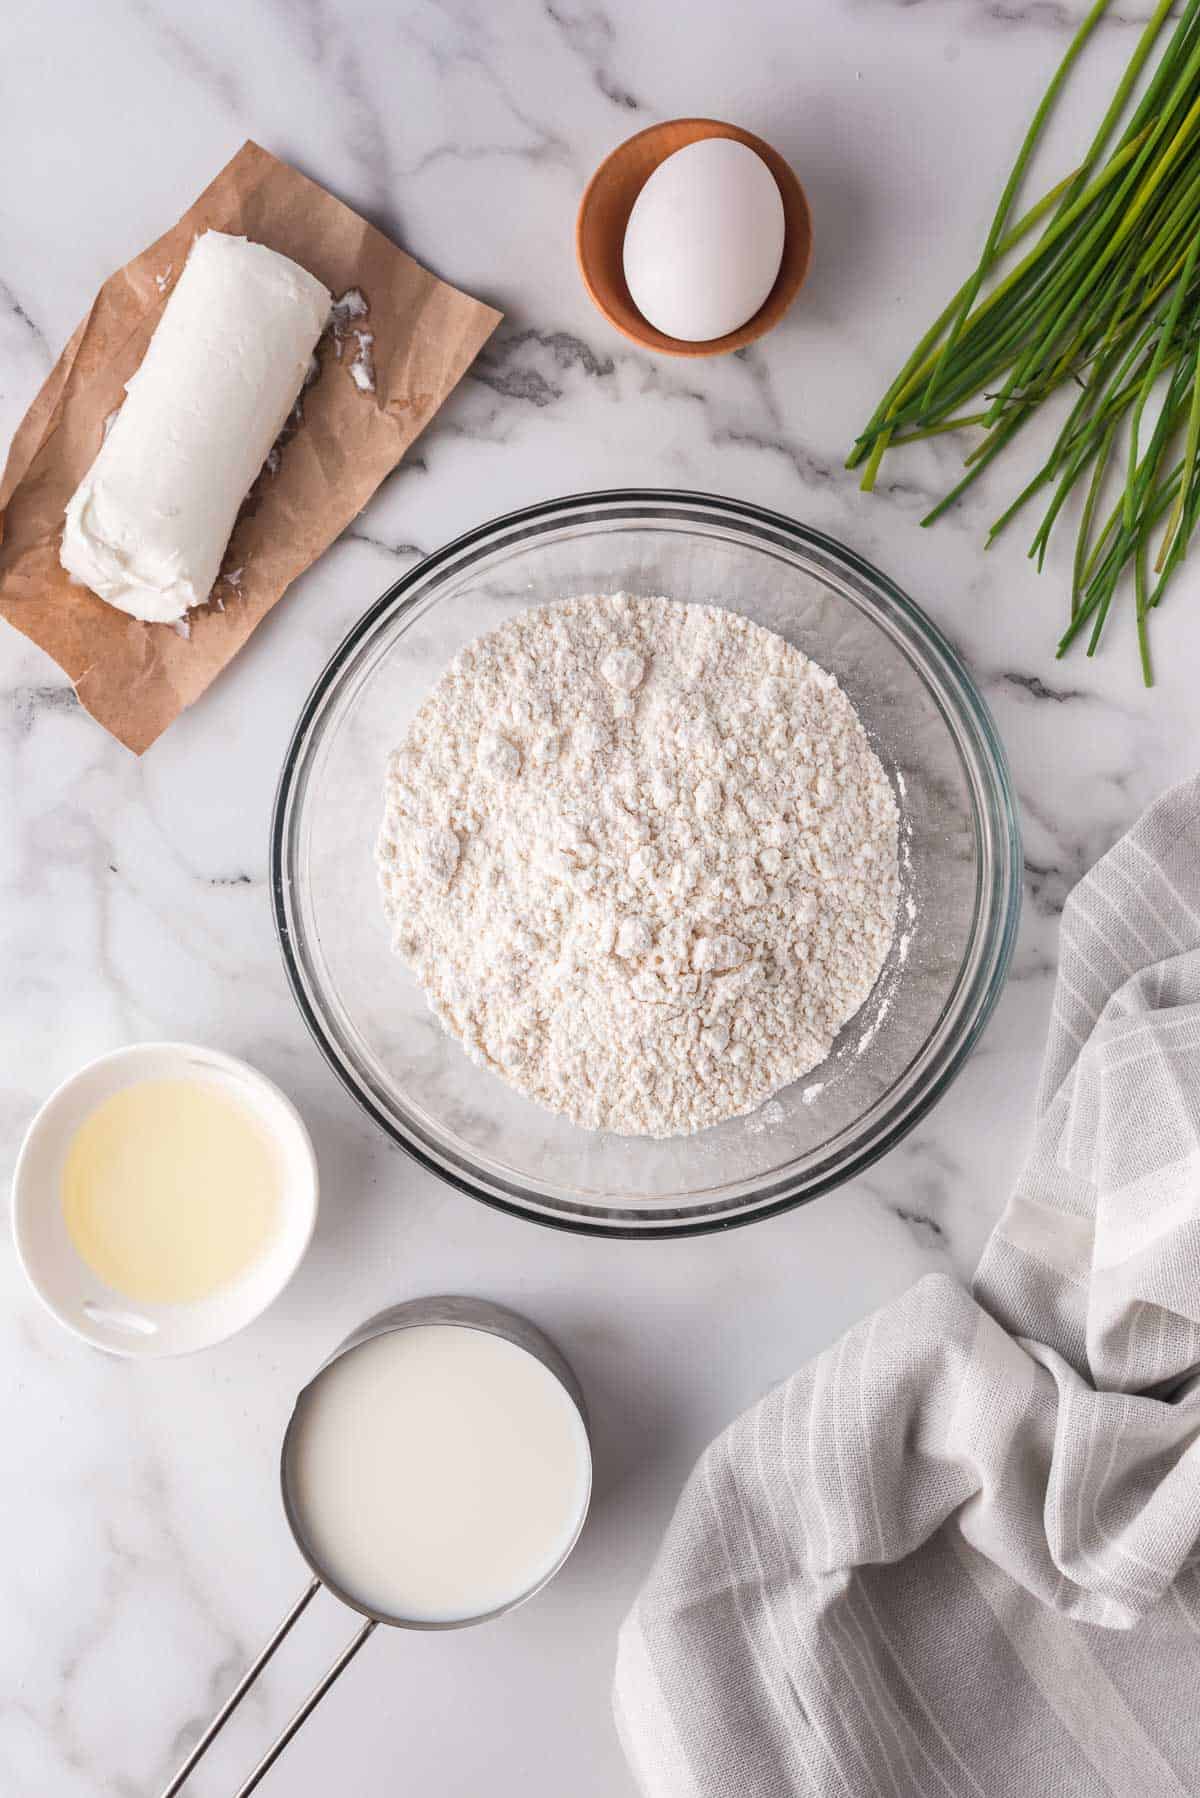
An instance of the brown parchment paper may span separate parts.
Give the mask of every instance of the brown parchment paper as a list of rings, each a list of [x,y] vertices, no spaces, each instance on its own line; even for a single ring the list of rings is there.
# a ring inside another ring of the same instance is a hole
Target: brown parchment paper
[[[173,228],[104,284],[14,436],[0,488],[0,614],[49,653],[73,681],[82,704],[111,733],[139,755],[205,690],[295,578],[335,540],[441,405],[501,319],[499,313],[441,282],[342,202],[252,142],[247,142]],[[301,419],[242,507],[211,602],[189,614],[190,634],[133,620],[69,579],[58,560],[64,508],[100,448],[105,420],[122,403],[124,384],[136,370],[195,237],[208,228],[246,236],[294,258],[338,296],[357,288],[370,311],[350,324],[373,335],[374,392],[360,390],[350,372],[359,345],[351,332],[339,344],[329,331],[318,346],[320,375],[302,396]]]

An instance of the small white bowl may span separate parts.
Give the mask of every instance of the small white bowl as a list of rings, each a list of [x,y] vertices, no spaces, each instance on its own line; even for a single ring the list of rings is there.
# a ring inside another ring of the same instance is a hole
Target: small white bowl
[[[13,1177],[13,1230],[18,1259],[34,1291],[59,1322],[84,1341],[116,1355],[145,1359],[183,1354],[214,1345],[248,1326],[281,1294],[305,1254],[314,1229],[318,1203],[317,1163],[310,1138],[297,1109],[271,1081],[243,1061],[205,1047],[175,1043],[148,1043],[120,1049],[89,1063],[63,1083],[42,1106],[26,1132]],[[281,1220],[276,1236],[260,1259],[236,1280],[203,1300],[171,1305],[136,1304],[101,1280],[78,1254],[68,1234],[61,1198],[62,1167],[72,1138],[87,1116],[119,1090],[144,1080],[199,1078],[223,1085],[249,1105],[273,1139],[282,1157]]]

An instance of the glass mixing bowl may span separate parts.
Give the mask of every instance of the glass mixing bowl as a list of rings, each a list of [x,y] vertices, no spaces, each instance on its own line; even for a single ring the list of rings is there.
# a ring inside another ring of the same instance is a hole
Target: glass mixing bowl
[[[770,1215],[843,1183],[894,1146],[944,1092],[975,1042],[1003,984],[1019,916],[1020,840],[1005,758],[987,709],[955,654],[916,606],[873,568],[826,537],[761,508],[699,493],[631,489],[556,500],[510,514],[461,537],[399,579],[351,630],[315,686],[293,735],[277,796],[272,829],[272,894],[281,944],[293,992],[316,1041],[349,1091],[395,1142],[463,1192],[520,1216],[588,1233],[654,1237],[718,1229]],[[893,950],[871,998],[840,1035],[827,1062],[760,1110],[687,1137],[653,1140],[590,1132],[544,1110],[471,1061],[434,1020],[415,980],[391,949],[373,862],[387,758],[442,669],[463,645],[520,610],[557,598],[622,590],[727,606],[782,634],[840,679],[894,782],[901,809],[903,890]]]

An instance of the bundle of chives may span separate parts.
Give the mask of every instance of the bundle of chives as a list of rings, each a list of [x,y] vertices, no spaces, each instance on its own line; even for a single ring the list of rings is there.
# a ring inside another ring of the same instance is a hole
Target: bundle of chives
[[[985,435],[966,458],[966,473],[921,522],[929,526],[977,479],[1048,395],[1067,385],[1077,394],[1046,462],[992,527],[989,544],[1035,494],[1050,489],[1049,504],[1029,550],[1040,570],[1055,520],[1078,483],[1083,496],[1073,569],[1070,622],[1058,645],[1059,656],[1085,631],[1089,655],[1095,652],[1118,584],[1132,571],[1142,677],[1152,683],[1147,622],[1183,558],[1200,514],[1200,273],[1200,0],[1186,2],[1139,99],[1132,98],[1174,2],[1158,0],[1082,163],[1014,223],[1009,222],[1018,189],[1054,101],[1110,0],[1094,0],[1037,109],[989,229],[978,265],[912,352],[852,450],[846,466],[865,464],[861,486],[870,491],[888,448],[966,426],[982,426]],[[1033,245],[1005,270],[1012,252],[1037,231]],[[1102,497],[1119,481],[1119,497],[1105,516]],[[1142,428],[1152,393],[1159,406],[1151,429]]]

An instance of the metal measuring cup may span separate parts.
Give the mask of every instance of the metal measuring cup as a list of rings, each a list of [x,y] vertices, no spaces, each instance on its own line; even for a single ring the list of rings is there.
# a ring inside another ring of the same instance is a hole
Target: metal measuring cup
[[[285,1515],[297,1546],[314,1576],[159,1796],[174,1798],[312,1600],[323,1587],[364,1619],[360,1628],[292,1716],[233,1798],[248,1798],[349,1663],[380,1624],[419,1630],[452,1630],[488,1621],[510,1612],[544,1587],[557,1573],[574,1548],[587,1516],[591,1478],[589,1438],[588,1484],[576,1532],[553,1567],[530,1588],[488,1614],[446,1622],[413,1621],[403,1617],[372,1611],[347,1593],[327,1573],[306,1537],[295,1501],[289,1452],[304,1398],[331,1365],[366,1342],[386,1332],[423,1325],[442,1324],[476,1329],[501,1337],[534,1356],[557,1379],[575,1405],[588,1436],[587,1413],[580,1388],[568,1363],[544,1334],[523,1317],[499,1305],[474,1298],[438,1297],[403,1302],[372,1317],[345,1339],[298,1394],[283,1441],[280,1462],[280,1480]]]

